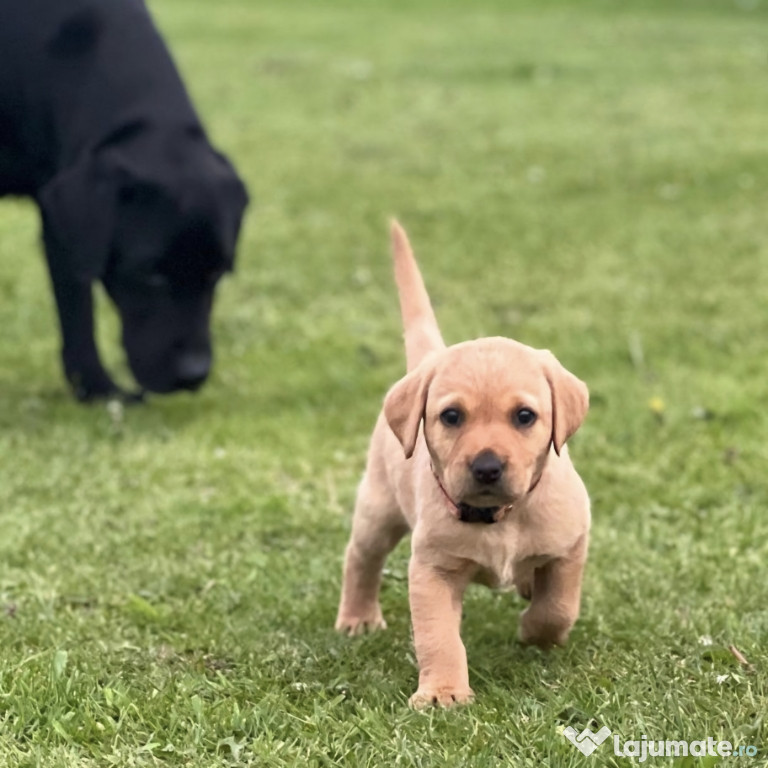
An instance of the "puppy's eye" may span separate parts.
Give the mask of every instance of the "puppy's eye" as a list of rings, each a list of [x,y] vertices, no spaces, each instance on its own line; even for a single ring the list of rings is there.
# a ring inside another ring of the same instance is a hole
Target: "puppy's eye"
[[[460,425],[463,420],[463,415],[461,411],[455,408],[449,408],[440,413],[440,419],[443,425],[450,427],[455,427]]]
[[[537,414],[530,409],[526,408],[521,408],[513,413],[512,420],[515,425],[521,427],[527,427],[532,425],[537,419]]]

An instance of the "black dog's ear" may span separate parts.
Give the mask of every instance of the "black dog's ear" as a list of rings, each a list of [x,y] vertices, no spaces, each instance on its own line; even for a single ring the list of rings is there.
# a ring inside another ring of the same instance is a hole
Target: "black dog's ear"
[[[58,174],[41,189],[38,199],[47,233],[61,250],[61,257],[66,260],[71,274],[83,280],[90,281],[100,278],[104,273],[111,245],[115,221],[116,185],[92,154]]]
[[[224,251],[228,260],[228,270],[233,271],[237,244],[245,210],[249,202],[249,197],[245,186],[238,177],[234,177],[227,186],[226,194],[229,200],[229,212],[225,218],[224,233],[223,239],[224,243]]]
[[[148,204],[144,199],[141,220],[145,228],[150,219],[158,219],[149,229],[154,245],[163,244],[158,255],[168,265],[181,265],[188,274],[204,274],[210,270],[233,271],[237,243],[245,209],[250,201],[244,185],[226,158],[206,144],[192,144],[187,146],[188,163],[183,175],[176,167],[158,162],[155,168],[145,170],[135,160],[132,167],[120,168],[134,179],[141,178],[152,180],[157,199]],[[133,240],[139,227],[130,225],[128,233],[120,235],[120,241]],[[127,209],[120,206],[118,227],[121,231],[121,221],[129,219]],[[161,214],[160,201],[171,205],[172,209]]]
[[[245,210],[249,202],[249,197],[245,186],[226,157],[220,153],[214,151],[219,167],[216,179],[218,212],[216,229],[219,248],[225,260],[229,271],[234,269],[236,247]]]

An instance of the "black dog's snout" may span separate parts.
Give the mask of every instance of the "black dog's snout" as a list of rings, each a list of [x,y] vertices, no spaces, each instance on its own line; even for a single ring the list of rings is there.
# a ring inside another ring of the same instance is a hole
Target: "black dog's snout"
[[[181,389],[195,390],[199,388],[205,380],[209,374],[211,366],[211,355],[207,353],[192,353],[188,352],[180,355],[178,359],[176,367],[177,387]]]
[[[499,480],[504,469],[504,465],[500,458],[494,453],[490,451],[486,451],[479,454],[470,464],[470,469],[475,480],[479,483],[487,485],[493,484]]]

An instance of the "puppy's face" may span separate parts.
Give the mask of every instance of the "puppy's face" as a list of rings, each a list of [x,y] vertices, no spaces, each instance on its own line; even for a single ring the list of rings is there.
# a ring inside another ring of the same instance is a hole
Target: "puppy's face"
[[[508,339],[492,338],[455,345],[424,363],[393,387],[385,401],[385,415],[408,455],[412,452],[421,419],[433,467],[447,493],[456,504],[464,503],[473,507],[494,507],[512,503],[526,494],[538,482],[551,446],[559,452],[564,442],[579,426],[587,410],[587,388],[563,368],[550,353],[532,349]]]
[[[518,348],[505,345],[476,344],[450,350],[436,370],[429,389],[424,418],[425,435],[435,469],[452,499],[477,507],[489,507],[512,502],[527,492],[542,469],[542,457],[546,457],[551,441],[552,411],[550,389],[541,368]]]

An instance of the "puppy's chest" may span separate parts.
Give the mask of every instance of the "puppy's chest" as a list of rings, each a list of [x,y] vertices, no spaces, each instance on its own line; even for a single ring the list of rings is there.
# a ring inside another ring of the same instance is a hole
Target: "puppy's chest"
[[[530,537],[512,527],[505,530],[494,531],[492,526],[484,530],[475,547],[473,559],[479,568],[473,580],[491,587],[501,589],[510,588],[523,579],[527,578],[532,570],[549,560],[551,556],[544,548],[537,547]]]
[[[520,538],[505,531],[505,535],[494,535],[495,531],[486,530],[478,542],[472,557],[479,568],[474,580],[494,588],[508,588],[514,584],[516,570],[516,566],[520,561]]]

